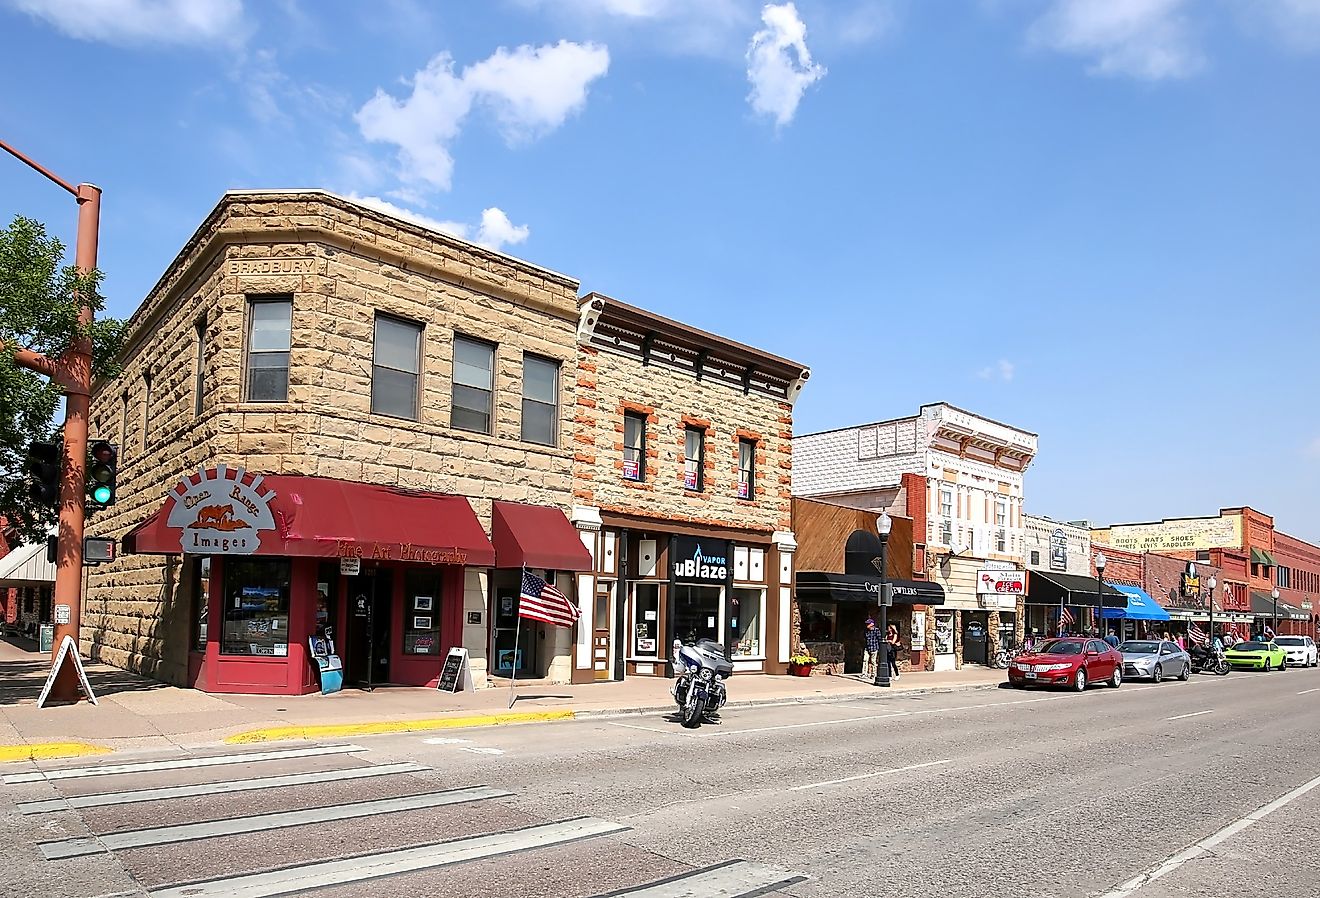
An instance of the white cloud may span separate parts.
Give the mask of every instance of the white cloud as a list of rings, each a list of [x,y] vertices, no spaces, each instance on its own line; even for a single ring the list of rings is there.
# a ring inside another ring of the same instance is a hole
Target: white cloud
[[[8,0],[11,6],[36,18],[44,20],[70,37],[119,45],[164,44],[179,45],[240,43],[245,34],[242,0]]]
[[[1001,359],[995,364],[981,369],[978,373],[979,378],[985,380],[997,380],[1008,382],[1014,379],[1016,365],[1008,360]]]
[[[514,225],[503,210],[493,207],[483,210],[480,223],[474,227],[466,223],[438,219],[388,201],[379,197],[350,194],[349,198],[362,205],[436,231],[452,235],[490,249],[499,250],[505,246],[523,243],[530,236],[530,228],[526,225]]]
[[[402,101],[381,90],[358,110],[356,120],[365,139],[397,145],[404,180],[425,183],[445,191],[450,188],[454,162],[449,149],[475,102],[491,105],[500,123],[502,132],[509,142],[533,139],[555,129],[585,104],[588,85],[606,73],[610,61],[607,47],[561,41],[555,45],[497,50],[492,56],[455,74],[453,58],[447,53],[438,54],[411,80],[412,93]]]
[[[805,42],[806,30],[793,2],[780,5],[766,5],[762,11],[762,21],[766,27],[754,34],[746,54],[748,64],[747,75],[753,89],[747,98],[755,112],[772,117],[779,128],[792,121],[802,97],[808,87],[825,76],[827,70],[813,62]]]
[[[1191,37],[1191,27],[1185,12],[1189,7],[1189,0],[1053,0],[1051,8],[1031,25],[1029,39],[1035,45],[1092,59],[1091,74],[1110,76],[1128,76],[1146,80],[1188,77],[1201,69],[1203,60]]]

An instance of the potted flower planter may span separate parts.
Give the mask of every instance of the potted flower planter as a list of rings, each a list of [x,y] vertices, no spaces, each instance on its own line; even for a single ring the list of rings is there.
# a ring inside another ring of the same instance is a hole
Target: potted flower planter
[[[804,677],[809,677],[815,665],[818,663],[819,659],[813,656],[805,654],[798,654],[790,657],[789,662],[789,669],[790,675]]]

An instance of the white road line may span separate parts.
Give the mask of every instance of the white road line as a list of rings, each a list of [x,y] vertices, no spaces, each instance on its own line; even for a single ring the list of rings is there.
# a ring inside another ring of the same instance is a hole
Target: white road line
[[[1304,695],[1310,693],[1317,692],[1315,691],[1320,691],[1320,687],[1316,687],[1318,688],[1309,689],[1298,692],[1297,695]]]
[[[470,746],[468,747],[463,747],[459,750],[466,752],[487,755],[502,755],[506,753],[503,749],[488,747]]]
[[[23,802],[16,805],[21,814],[36,814],[57,811],[155,801],[197,796],[260,790],[425,771],[432,768],[412,763],[397,763],[382,765],[213,783],[96,794]]]
[[[251,763],[262,761],[279,760],[367,751],[359,745],[332,745],[227,755],[183,758],[164,758],[150,761],[71,768],[59,768],[4,775],[4,784],[12,784],[64,779],[139,773]]]
[[[666,734],[672,734],[676,732],[675,730],[644,726],[611,721],[606,722],[612,726],[637,730]]]
[[[786,791],[799,791],[845,783],[890,774],[944,765],[952,763],[954,759],[946,759],[916,764],[897,768],[893,768],[832,780],[824,781],[792,787]]]
[[[282,870],[212,880],[204,882],[161,889],[149,893],[149,898],[268,898],[314,889],[366,881],[398,874],[439,868],[463,862],[578,841],[626,831],[628,827],[595,818],[578,818],[511,831],[448,842],[287,868]]]
[[[118,832],[95,837],[77,838],[39,843],[38,847],[48,861],[125,849],[161,845],[214,837],[267,831],[310,824],[422,809],[509,796],[510,792],[485,786],[475,786],[441,792],[365,801],[326,807],[301,809],[246,817]]]
[[[1320,775],[1306,783],[1219,830],[1210,836],[1191,845],[1144,873],[1124,883],[1100,898],[1126,898],[1147,885],[1178,869],[1190,861],[1208,852],[1216,846],[1248,828],[1316,788],[1320,783]]]
[[[1213,709],[1209,709],[1165,718],[1166,721],[1170,721],[1177,720],[1213,713]]]
[[[697,895],[703,898],[742,898],[746,896],[757,896],[805,881],[807,877],[796,873],[752,863],[740,859],[690,872],[640,886],[612,892],[597,898],[692,898]]]

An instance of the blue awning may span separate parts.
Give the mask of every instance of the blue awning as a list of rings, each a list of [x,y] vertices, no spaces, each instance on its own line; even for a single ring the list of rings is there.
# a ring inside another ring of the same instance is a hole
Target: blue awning
[[[1159,605],[1143,590],[1137,587],[1117,584],[1107,584],[1123,593],[1127,598],[1127,606],[1123,608],[1103,608],[1102,617],[1106,619],[1118,619],[1167,621],[1171,619],[1169,612]]]

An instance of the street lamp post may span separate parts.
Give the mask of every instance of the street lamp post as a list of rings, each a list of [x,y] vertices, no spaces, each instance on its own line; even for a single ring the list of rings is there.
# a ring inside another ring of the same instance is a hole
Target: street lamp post
[[[1276,636],[1278,631],[1277,610],[1279,591],[1277,587],[1274,587],[1271,592],[1271,596],[1273,601],[1272,624],[1272,628]]]
[[[85,476],[91,381],[92,347],[89,335],[95,312],[84,296],[78,319],[84,333],[74,339],[64,353],[55,359],[19,346],[13,354],[17,365],[44,375],[63,389],[65,400],[62,473],[59,501],[58,549],[54,595],[54,638],[52,642],[52,666],[66,636],[73,639],[74,652],[78,652],[83,564]],[[0,147],[72,195],[78,204],[74,265],[84,274],[92,272],[97,266],[101,189],[87,182],[73,186],[2,140]],[[53,684],[49,697],[50,702],[74,702],[80,698],[80,685],[74,667],[65,664]]]
[[[1185,571],[1185,577],[1190,580],[1196,577],[1196,567],[1195,562],[1189,561],[1186,566]],[[1188,587],[1185,581],[1183,588],[1183,593],[1184,597],[1190,597],[1188,593]],[[1189,643],[1191,638],[1190,629],[1192,626],[1196,626],[1194,618],[1189,625],[1189,630],[1188,637]]]
[[[879,564],[880,582],[879,606],[880,612],[880,630],[884,640],[883,647],[884,659],[877,658],[877,670],[874,681],[875,686],[890,687],[889,664],[889,655],[890,647],[887,637],[888,626],[887,617],[889,594],[889,587],[887,581],[887,543],[892,527],[892,519],[885,511],[877,519],[877,530],[880,540],[880,560]]]
[[[1095,565],[1097,572],[1097,632],[1103,629],[1102,577],[1107,561],[1102,551],[1096,554]],[[1101,639],[1107,635],[1107,634],[1100,632]]]

